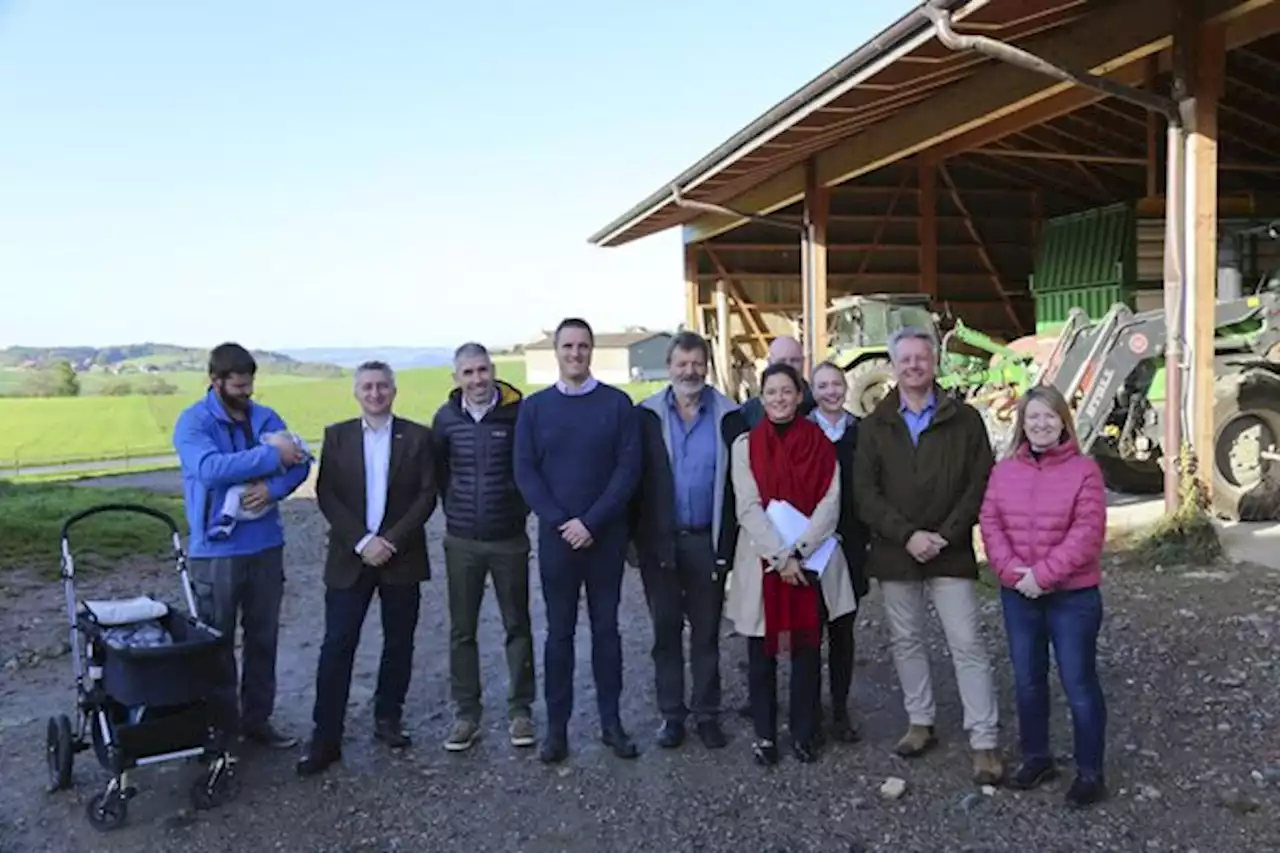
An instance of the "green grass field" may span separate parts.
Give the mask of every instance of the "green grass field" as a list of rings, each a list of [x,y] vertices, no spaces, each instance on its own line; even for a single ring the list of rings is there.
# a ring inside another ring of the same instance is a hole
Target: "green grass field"
[[[198,374],[163,373],[162,378],[179,386],[183,392],[170,396],[83,396],[75,398],[0,398],[0,467],[16,463],[24,467],[164,455],[172,453],[171,436],[176,417],[205,389],[208,380]],[[310,440],[319,439],[326,425],[353,416],[356,411],[350,378],[318,379],[263,374],[256,384],[255,399],[276,409],[291,428]],[[425,368],[398,372],[397,413],[428,424],[453,387],[450,371],[445,368]],[[525,387],[524,367],[521,361],[499,363],[498,376],[520,387]],[[635,396],[650,392],[657,384],[649,383],[626,388]]]
[[[59,535],[62,525],[68,517],[91,506],[107,502],[140,503],[169,514],[186,535],[186,528],[181,498],[132,489],[90,489],[58,484],[14,484],[0,481],[0,570],[23,566],[37,569],[48,577],[56,577],[59,565]],[[110,568],[116,560],[131,556],[166,556],[171,554],[169,534],[163,523],[136,515],[107,514],[84,520],[72,530],[71,539],[77,571]]]

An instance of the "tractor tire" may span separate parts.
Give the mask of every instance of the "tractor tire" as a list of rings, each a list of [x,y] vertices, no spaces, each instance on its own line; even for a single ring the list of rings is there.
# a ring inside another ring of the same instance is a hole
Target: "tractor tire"
[[[876,357],[863,360],[846,371],[846,381],[848,386],[846,405],[855,416],[861,418],[866,417],[892,389],[896,383],[889,359]]]
[[[1218,378],[1215,384],[1214,431],[1214,452],[1212,478],[1213,508],[1216,515],[1231,521],[1266,521],[1280,519],[1280,460],[1262,458],[1262,454],[1280,452],[1280,375],[1264,370],[1251,370]]]
[[[1156,458],[1142,461],[1123,458],[1111,452],[1102,451],[1093,455],[1102,472],[1104,483],[1109,490],[1122,494],[1139,495],[1159,494],[1163,491],[1164,475],[1163,469]]]

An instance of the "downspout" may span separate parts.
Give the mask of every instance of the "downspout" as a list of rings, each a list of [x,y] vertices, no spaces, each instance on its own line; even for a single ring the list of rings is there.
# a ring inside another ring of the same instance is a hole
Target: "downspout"
[[[1167,387],[1164,423],[1164,494],[1166,511],[1172,512],[1178,504],[1178,472],[1176,462],[1182,445],[1184,405],[1184,332],[1183,328],[1185,227],[1183,205],[1185,194],[1185,127],[1177,101],[1140,88],[1130,86],[1087,72],[1078,72],[1063,68],[1015,46],[981,35],[961,35],[954,30],[950,13],[945,7],[945,0],[925,0],[921,11],[932,21],[939,42],[952,51],[970,50],[997,60],[1065,82],[1093,89],[1162,115],[1167,123],[1167,163],[1164,260],[1165,304],[1167,323],[1165,348]],[[1171,403],[1177,408],[1175,413],[1168,412]]]

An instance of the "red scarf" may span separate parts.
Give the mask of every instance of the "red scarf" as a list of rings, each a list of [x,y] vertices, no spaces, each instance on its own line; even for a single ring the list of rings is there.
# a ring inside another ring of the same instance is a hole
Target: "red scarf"
[[[806,516],[811,516],[831,485],[836,469],[836,457],[834,445],[817,425],[803,418],[797,418],[780,434],[776,425],[764,418],[749,434],[749,459],[762,507],[767,508],[772,500],[785,500]],[[771,656],[776,655],[781,645],[796,649],[819,647],[821,637],[819,588],[816,584],[793,586],[782,580],[778,572],[765,570],[763,580],[763,595],[765,630],[765,652]],[[762,570],[768,567],[762,560]]]

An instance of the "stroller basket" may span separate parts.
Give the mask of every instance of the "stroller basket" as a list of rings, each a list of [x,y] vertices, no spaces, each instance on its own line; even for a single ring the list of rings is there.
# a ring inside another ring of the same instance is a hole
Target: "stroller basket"
[[[75,722],[64,713],[49,717],[45,744],[51,792],[72,787],[74,755],[91,749],[111,777],[105,788],[86,802],[86,815],[91,826],[100,831],[114,830],[126,821],[129,803],[137,792],[130,780],[135,769],[164,762],[197,759],[208,766],[191,788],[191,804],[197,809],[212,809],[235,798],[240,788],[235,758],[226,748],[226,731],[215,718],[216,695],[224,679],[231,679],[233,631],[224,634],[200,621],[178,524],[168,514],[141,504],[107,503],[82,510],[64,521],[61,536],[61,570],[77,695]],[[106,513],[151,517],[169,530],[178,577],[188,606],[185,613],[146,595],[121,600],[77,601],[74,562],[69,531],[83,520]]]
[[[79,621],[81,628],[93,643],[95,663],[102,667],[102,686],[107,696],[122,705],[159,707],[184,705],[205,699],[211,694],[221,673],[219,658],[228,640],[223,634],[169,607],[166,613],[155,621],[172,641],[163,645],[131,647],[113,643],[108,628],[103,627],[89,612],[81,612]]]

